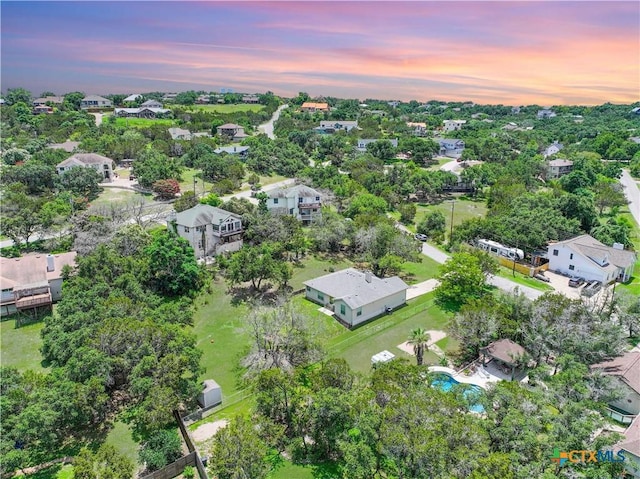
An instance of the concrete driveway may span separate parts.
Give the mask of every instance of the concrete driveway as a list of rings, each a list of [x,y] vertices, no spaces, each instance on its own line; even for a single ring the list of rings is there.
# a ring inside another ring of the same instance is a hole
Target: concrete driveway
[[[568,283],[570,278],[550,271],[545,271],[543,275],[550,279],[549,285],[553,287],[555,291],[565,295],[566,296],[571,299],[580,299],[581,295],[580,294],[582,287],[577,288],[569,287]]]

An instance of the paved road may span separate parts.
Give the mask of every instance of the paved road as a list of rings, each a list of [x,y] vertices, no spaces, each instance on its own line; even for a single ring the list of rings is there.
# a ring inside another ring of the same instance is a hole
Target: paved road
[[[274,113],[271,119],[267,122],[258,126],[258,132],[266,134],[271,140],[275,139],[274,131],[274,123],[279,117],[282,110],[289,106],[286,104],[280,106]]]
[[[627,170],[623,170],[623,173],[620,179],[620,183],[624,186],[624,192],[629,202],[629,209],[637,224],[640,225],[640,191],[636,182],[631,176]]]

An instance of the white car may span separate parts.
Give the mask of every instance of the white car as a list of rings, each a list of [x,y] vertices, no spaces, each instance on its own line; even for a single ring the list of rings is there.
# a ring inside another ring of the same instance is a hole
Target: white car
[[[427,241],[428,237],[426,235],[422,234],[415,234],[414,238],[418,240],[423,242]]]

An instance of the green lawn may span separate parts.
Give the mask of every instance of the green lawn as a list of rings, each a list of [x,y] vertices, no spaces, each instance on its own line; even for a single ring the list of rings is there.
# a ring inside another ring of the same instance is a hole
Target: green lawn
[[[141,197],[145,199],[145,203],[153,203],[153,196],[150,194],[145,195],[134,191],[117,188],[103,188],[103,192],[95,200],[91,201],[91,205],[103,205],[115,202],[124,202]]]
[[[155,125],[162,125],[171,126],[175,124],[175,119],[158,119],[136,118],[116,118],[116,126],[121,127],[127,127],[131,128],[138,127],[138,128],[147,127]],[[108,122],[108,116],[103,117],[103,122]]]
[[[421,203],[417,205],[417,213],[415,219],[415,224],[419,224],[427,214],[435,210],[441,211],[445,217],[446,221],[446,233],[448,236],[451,226],[452,206],[453,204],[453,223],[454,227],[460,224],[465,220],[475,218],[485,217],[487,211],[486,202],[482,199],[472,200],[467,197],[459,197],[453,202],[448,200],[440,203],[431,205]]]
[[[109,432],[104,442],[104,443],[113,445],[119,453],[129,458],[134,464],[138,465],[138,454],[139,444],[132,438],[132,429],[126,424],[122,422],[115,422],[112,429]]]
[[[74,477],[73,470],[73,466],[69,464],[64,465],[58,464],[50,467],[42,470],[37,473],[33,474],[25,475],[24,478],[35,479],[71,479]]]
[[[440,264],[425,255],[420,255],[422,261],[419,263],[409,262],[405,262],[402,267],[402,270],[399,275],[407,284],[415,284],[435,277],[438,273]]]
[[[303,260],[293,266],[293,274],[289,284],[294,291],[303,288],[303,282],[308,280],[353,266],[352,262],[345,258],[336,259],[328,256],[318,255],[306,256]]]
[[[0,325],[1,362],[2,366],[9,366],[17,368],[21,372],[30,369],[36,371],[44,371],[42,364],[42,359],[39,349],[42,344],[42,340],[40,333],[44,325],[42,321],[17,328],[15,328],[16,319],[10,319],[1,322]]]
[[[500,265],[498,271],[497,276],[499,276],[510,280],[516,283],[536,289],[542,291],[554,291],[553,287],[548,284],[534,278],[529,277],[522,274],[517,271],[515,273],[515,277],[513,274],[513,270],[504,266]]]
[[[223,113],[232,113],[246,111],[252,111],[256,112],[264,109],[264,105],[254,104],[212,104],[208,105],[204,105],[182,106],[184,108],[194,111],[201,111]]]
[[[427,169],[430,170],[439,170],[442,165],[450,162],[454,160],[452,158],[444,157],[437,157],[436,159],[437,163],[429,166]]]
[[[626,206],[620,209],[620,216],[627,218],[634,227],[631,238],[634,245],[634,249],[638,253],[639,257],[635,264],[633,276],[632,276],[630,281],[625,284],[620,284],[619,287],[635,295],[640,295],[640,226],[636,223],[634,218],[629,211],[628,206]]]

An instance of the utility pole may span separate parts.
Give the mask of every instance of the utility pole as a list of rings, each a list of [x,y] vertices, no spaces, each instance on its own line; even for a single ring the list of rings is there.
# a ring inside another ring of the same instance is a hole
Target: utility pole
[[[450,233],[449,242],[451,245],[452,239],[453,227],[454,211],[455,203],[455,199],[453,199],[452,202],[451,214],[450,227]]]

